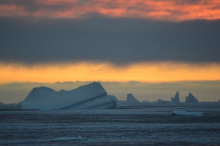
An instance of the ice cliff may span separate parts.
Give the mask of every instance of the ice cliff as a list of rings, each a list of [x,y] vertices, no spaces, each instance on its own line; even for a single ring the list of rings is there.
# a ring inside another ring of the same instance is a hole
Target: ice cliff
[[[75,89],[68,91],[63,90],[59,91],[58,92],[52,89],[45,87],[41,87],[33,88],[32,90],[25,99],[21,102],[22,108],[23,109],[102,109],[115,108],[117,105],[117,98],[113,96],[107,95],[107,93],[100,83],[96,82],[87,85],[81,86]]]

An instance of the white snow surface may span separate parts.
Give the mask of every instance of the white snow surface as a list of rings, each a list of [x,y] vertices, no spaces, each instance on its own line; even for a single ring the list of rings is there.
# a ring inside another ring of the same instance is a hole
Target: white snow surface
[[[202,116],[203,114],[203,112],[192,112],[184,111],[174,110],[173,112],[172,110],[172,115],[183,116]]]
[[[98,109],[99,107],[102,109],[109,108],[113,108],[115,107],[117,102],[117,98],[116,97],[107,95],[107,93],[100,83],[96,82],[87,85],[81,86],[75,89],[68,91],[62,90],[58,92],[52,89],[45,87],[41,87],[33,88],[31,92],[29,94],[25,99],[25,100],[21,102],[22,108],[23,109],[39,109],[43,110],[56,109],[84,109],[93,108]]]

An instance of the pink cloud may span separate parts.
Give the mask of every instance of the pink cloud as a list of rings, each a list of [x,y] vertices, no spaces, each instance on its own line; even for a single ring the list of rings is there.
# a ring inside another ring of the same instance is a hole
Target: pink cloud
[[[146,18],[164,20],[179,21],[197,19],[220,19],[220,1],[216,0],[199,0],[195,1],[189,0],[182,1],[176,0],[146,0],[148,1],[140,0],[84,0],[51,0],[27,1],[27,3],[23,3],[19,0],[13,0],[9,3],[4,3],[0,4],[0,17],[25,17],[48,18],[62,18],[71,19],[78,18],[85,14],[90,13],[99,13],[111,17]]]

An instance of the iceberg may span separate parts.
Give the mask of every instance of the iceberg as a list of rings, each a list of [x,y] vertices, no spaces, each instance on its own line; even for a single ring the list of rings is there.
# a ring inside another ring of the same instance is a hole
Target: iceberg
[[[127,94],[127,104],[129,105],[133,105],[140,104],[140,101],[139,101],[134,97],[132,93],[128,93],[130,94]]]
[[[173,112],[172,110],[172,115],[177,116],[202,116],[203,114],[203,112],[194,112],[182,111],[174,110]]]
[[[21,104],[19,103],[3,104],[5,103],[0,102],[0,110],[17,110],[21,109]]]
[[[44,110],[57,109],[67,110],[72,109],[103,109],[116,108],[118,99],[114,96],[107,95],[107,93],[100,83],[96,82],[92,83],[87,85],[81,86],[75,89],[68,91],[62,90],[58,91],[58,92],[50,88],[46,87],[37,87],[32,89],[32,90],[25,99],[21,102],[22,108],[23,109],[40,109]]]
[[[178,93],[177,91],[174,97],[171,97],[171,103],[180,103],[179,95],[179,91]]]
[[[190,94],[186,97],[185,98],[185,103],[199,103],[198,99],[191,93],[188,93]]]
[[[166,103],[170,103],[169,102],[161,99],[158,99],[157,102],[158,103],[162,104]]]

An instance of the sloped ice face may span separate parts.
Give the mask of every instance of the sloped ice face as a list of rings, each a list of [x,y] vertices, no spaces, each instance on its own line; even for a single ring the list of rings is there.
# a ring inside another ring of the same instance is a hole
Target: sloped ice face
[[[56,94],[56,91],[52,89],[45,87],[35,87],[37,88],[33,88],[32,90],[23,102],[25,101],[29,102],[27,101],[36,102],[40,102],[38,101],[42,102],[42,100],[46,100],[46,98],[43,98],[49,96]]]
[[[98,108],[100,105],[100,108],[113,108],[116,106],[117,102],[116,98],[112,96],[107,95],[107,93],[100,83],[96,82],[93,82],[93,83],[79,87],[75,89],[68,91],[62,90],[58,92],[52,89],[46,87],[42,87],[34,88],[29,94],[24,101],[21,102],[22,108],[23,109],[77,109]]]
[[[191,93],[188,93],[190,94],[186,97],[185,98],[185,103],[198,103],[199,102],[197,98]]]
[[[62,109],[69,109],[67,110],[72,109],[107,109],[112,108],[117,106],[117,102],[116,97],[108,95],[103,95],[105,96],[99,96],[86,100],[77,103],[64,108]]]

